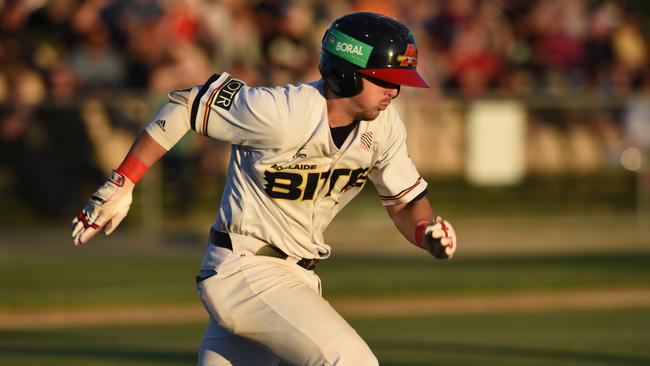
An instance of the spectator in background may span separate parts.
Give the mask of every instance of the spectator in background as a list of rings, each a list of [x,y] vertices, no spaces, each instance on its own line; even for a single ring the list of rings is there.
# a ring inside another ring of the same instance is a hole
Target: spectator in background
[[[585,31],[584,5],[579,1],[568,2],[557,0],[539,2],[532,10],[531,15],[532,26],[536,36],[536,40],[533,50],[534,59],[538,70],[542,72],[541,76],[547,90],[552,92],[558,89],[574,88],[579,89],[585,87],[585,78],[582,73],[585,54],[583,39]]]
[[[496,41],[487,24],[482,17],[477,16],[467,20],[463,26],[459,27],[458,32],[454,35],[449,53],[450,63],[450,86],[457,86],[464,95],[471,98],[484,95],[487,91],[498,79],[501,69],[501,63],[495,49],[490,47]]]
[[[115,89],[121,87],[124,83],[125,76],[122,55],[115,49],[111,43],[111,38],[106,26],[102,23],[98,23],[86,30],[83,40],[75,45],[71,51],[69,61],[75,73],[81,81],[85,89]]]
[[[71,209],[67,204],[76,198],[84,183],[97,178],[88,140],[80,121],[77,105],[60,106],[44,104],[45,95],[45,83],[38,73],[33,70],[20,66],[12,69],[10,73],[11,103],[0,115],[0,157],[0,164],[10,171],[15,182],[14,188],[27,204],[33,207],[36,214],[45,216],[65,214]]]
[[[216,70],[230,69],[237,67],[248,70],[247,73],[262,66],[262,52],[260,38],[260,32],[257,25],[253,9],[242,2],[234,1],[230,4],[214,0],[202,2],[200,14],[200,43],[208,52],[211,60],[212,68]]]
[[[648,61],[648,49],[644,39],[640,28],[638,14],[632,9],[628,9],[625,15],[626,22],[622,23],[614,32],[612,38],[612,42],[618,66],[616,71],[626,75],[629,80],[627,84],[631,87],[626,92],[646,88],[643,85],[644,74]]]
[[[598,93],[606,92],[609,88],[608,74],[612,69],[615,62],[613,46],[611,41],[614,29],[618,26],[620,15],[616,6],[612,2],[607,2],[595,9],[590,15],[588,19],[588,37],[585,41],[586,52],[591,60],[598,60],[598,62],[585,62],[585,69],[589,76],[588,87]]]
[[[310,81],[318,77],[315,59],[325,26],[338,15],[356,10],[383,12],[407,22],[420,40],[419,49],[427,63],[417,66],[428,77],[449,90],[444,94],[469,99],[495,95],[561,97],[583,91],[609,103],[644,92],[647,88],[648,52],[645,6],[640,1],[538,0],[387,0],[377,1],[355,0],[266,0],[252,1],[230,0],[0,0],[0,104],[4,103],[4,141],[19,141],[26,136],[49,135],[48,125],[61,123],[68,117],[76,127],[92,125],[71,109],[85,105],[87,110],[104,111],[98,115],[114,130],[145,122],[116,113],[109,99],[87,91],[102,91],[104,97],[127,88],[135,94],[161,92],[202,82],[213,70],[228,69],[250,85],[281,84],[288,80]],[[582,119],[600,121],[590,128],[607,137],[608,151],[616,151],[615,137],[622,129],[620,111],[611,109],[605,115]],[[195,166],[211,175],[210,161],[215,161],[221,150],[200,141],[190,141],[178,158],[191,160],[197,155],[212,157],[206,162],[197,162]],[[539,116],[544,123],[567,124],[561,113]],[[131,96],[134,104],[156,104],[138,96]],[[432,103],[439,102],[434,92],[420,95]],[[102,148],[86,146],[90,159]],[[25,147],[39,140],[49,148],[56,145],[30,137]],[[89,140],[83,127],[76,138]]]
[[[103,8],[99,10],[99,15],[105,22],[111,31],[113,37],[120,46],[123,54],[125,72],[126,88],[141,91],[148,90],[151,80],[151,74],[156,67],[166,61],[167,52],[171,45],[167,25],[164,21],[164,8],[156,1],[151,0],[133,1],[116,0],[109,3]]]
[[[178,72],[183,73],[207,63],[214,69],[238,67],[250,74],[256,68],[261,83],[275,83],[277,78],[309,80],[315,73],[309,56],[318,45],[323,25],[337,14],[354,10],[381,11],[412,22],[414,31],[428,33],[430,42],[423,42],[422,51],[436,54],[437,79],[448,88],[458,88],[464,96],[480,95],[504,88],[520,93],[542,91],[558,86],[578,89],[593,88],[613,90],[638,89],[640,76],[647,62],[647,45],[640,26],[640,16],[632,1],[529,1],[451,0],[432,2],[419,0],[370,2],[366,1],[332,1],[264,0],[256,2],[201,0],[164,1],[160,0],[59,0],[42,3],[34,1],[6,1],[0,21],[3,39],[0,43],[0,65],[16,58],[46,69],[52,64],[41,66],[42,55],[62,53],[48,60],[56,60],[69,54],[75,72],[82,81],[81,89],[97,85],[111,89],[126,87],[142,90],[165,89],[159,82],[163,76],[155,76],[156,82],[151,82],[152,75],[164,73],[170,65],[179,67]]]
[[[38,60],[38,54],[39,50],[50,48],[55,52],[55,61],[65,56],[73,46],[78,35],[73,31],[72,26],[73,17],[76,10],[77,0],[60,0],[49,2],[44,6],[34,11],[28,18],[24,26],[24,40],[34,48],[34,62],[45,70],[50,64],[44,64]]]

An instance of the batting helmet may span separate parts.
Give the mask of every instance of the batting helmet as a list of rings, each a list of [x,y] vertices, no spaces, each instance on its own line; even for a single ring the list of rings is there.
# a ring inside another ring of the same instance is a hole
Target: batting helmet
[[[417,50],[415,40],[409,29],[402,23],[390,17],[370,12],[359,12],[346,15],[335,20],[323,36],[319,64],[319,70],[328,87],[337,95],[343,97],[350,97],[362,92],[362,76],[379,83],[383,82],[394,87],[402,85],[427,88],[429,85],[416,70],[417,60]]]

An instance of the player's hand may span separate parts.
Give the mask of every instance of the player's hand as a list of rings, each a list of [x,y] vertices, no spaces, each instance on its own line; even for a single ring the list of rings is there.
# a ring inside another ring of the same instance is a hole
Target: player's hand
[[[457,246],[457,239],[456,234],[451,224],[447,221],[438,216],[438,217],[427,226],[424,231],[424,241],[426,244],[428,251],[435,257],[439,259],[447,259],[453,257],[455,251]]]
[[[134,185],[128,178],[114,171],[106,182],[91,196],[90,200],[77,216],[72,220],[72,236],[75,246],[83,245],[91,238],[104,228],[106,235],[110,235],[117,227],[128,213],[132,200],[132,193]]]

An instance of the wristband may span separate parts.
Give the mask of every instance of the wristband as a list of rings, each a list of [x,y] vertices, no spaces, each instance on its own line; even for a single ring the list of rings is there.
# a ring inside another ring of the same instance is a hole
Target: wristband
[[[431,223],[431,221],[423,221],[419,223],[418,223],[415,230],[415,237],[416,245],[421,248],[423,249],[427,249],[427,246],[425,242],[425,233],[426,229]]]
[[[116,172],[122,174],[135,184],[139,181],[149,168],[149,167],[136,157],[130,154],[126,156],[126,157],[119,167],[116,170]]]

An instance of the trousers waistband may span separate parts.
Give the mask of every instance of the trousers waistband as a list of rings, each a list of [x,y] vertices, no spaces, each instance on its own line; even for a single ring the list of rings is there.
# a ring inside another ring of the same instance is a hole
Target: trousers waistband
[[[233,250],[232,240],[229,234],[225,232],[217,231],[212,228],[210,228],[209,241],[212,245],[226,249]],[[272,257],[283,259],[297,260],[294,258],[289,256],[278,248],[267,244],[260,247],[254,254],[256,255]],[[294,263],[308,270],[313,270],[320,259],[314,259],[300,258]]]

